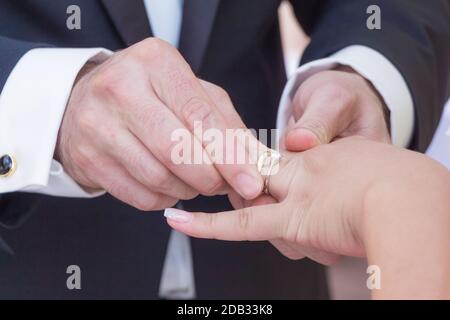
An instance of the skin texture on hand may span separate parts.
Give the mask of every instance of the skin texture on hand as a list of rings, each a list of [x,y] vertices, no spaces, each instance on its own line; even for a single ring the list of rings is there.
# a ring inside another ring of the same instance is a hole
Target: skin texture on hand
[[[197,79],[187,63],[176,49],[164,41],[154,38],[150,38],[117,53],[98,66],[87,65],[80,74],[71,94],[61,126],[55,155],[62,163],[65,170],[75,181],[88,190],[102,189],[119,199],[139,209],[147,211],[161,209],[172,206],[179,200],[191,199],[199,194],[208,195],[222,194],[232,187],[245,199],[252,199],[259,195],[262,189],[262,178],[253,165],[248,164],[224,165],[211,160],[211,154],[193,128],[195,123],[200,123],[203,129],[215,128],[223,133],[229,128],[244,128],[243,124],[230,99],[224,90],[212,84]],[[175,144],[171,139],[173,132],[185,129],[191,138],[192,144],[201,154],[202,163],[194,166],[187,164],[175,164],[170,157]],[[248,153],[243,145],[237,145],[237,152]]]
[[[347,137],[360,136],[379,142],[390,143],[390,137],[388,127],[388,121],[389,113],[382,98],[375,89],[373,85],[351,68],[344,66],[340,66],[334,70],[319,72],[308,79],[300,86],[293,100],[293,115],[290,120],[285,134],[282,138],[281,147],[293,152],[303,151]],[[298,259],[305,256],[324,264],[331,264],[340,259],[338,255],[306,246],[293,245],[286,241],[277,239],[270,242],[285,255],[293,259]],[[239,208],[276,202],[272,197],[262,197],[255,201],[246,201],[230,190],[229,197],[234,207]]]
[[[388,111],[382,98],[371,84],[359,74],[348,67],[342,66],[334,70],[319,72],[308,79],[300,86],[293,99],[293,116],[290,122],[282,143],[286,149],[293,152],[306,150],[319,145],[329,143],[337,139],[352,136],[361,136],[376,141],[390,143],[390,136],[387,124]]]
[[[338,254],[361,256],[365,254],[359,234],[353,232],[353,224],[364,206],[365,195],[375,176],[374,172],[365,179],[361,179],[369,164],[362,156],[361,149],[365,149],[362,138],[348,138],[331,144],[318,147],[302,153],[287,153],[283,155],[278,173],[270,178],[270,190],[273,198],[266,196],[257,199],[253,202],[246,202],[244,207],[236,212],[234,217],[230,214],[200,215],[199,222],[195,223],[198,214],[194,214],[194,222],[189,224],[175,225],[176,229],[198,237],[210,236],[226,240],[282,240],[292,245],[297,244],[309,248],[314,248]],[[248,205],[266,204],[257,207]],[[360,160],[361,166],[355,166]],[[339,230],[335,226],[342,226]]]
[[[373,297],[379,299],[450,299],[450,235],[449,231],[450,221],[450,175],[449,171],[424,156],[416,154],[412,157],[403,153],[403,158],[397,158],[396,171],[372,189],[366,200],[365,216],[360,227],[363,231],[366,250],[369,264],[378,266],[381,271],[381,288],[372,292]]]
[[[272,177],[270,188],[275,199],[258,199],[252,203],[260,206],[246,207],[235,211],[213,214],[172,211],[167,212],[168,222],[174,229],[195,237],[237,241],[257,241],[270,240],[285,256],[299,258],[303,255],[323,263],[331,263],[334,255],[367,256],[370,263],[380,266],[383,276],[382,285],[384,289],[375,293],[374,298],[397,298],[450,297],[450,285],[448,271],[450,267],[450,200],[450,173],[446,169],[423,155],[361,138],[348,138],[301,153],[286,155],[278,174]]]

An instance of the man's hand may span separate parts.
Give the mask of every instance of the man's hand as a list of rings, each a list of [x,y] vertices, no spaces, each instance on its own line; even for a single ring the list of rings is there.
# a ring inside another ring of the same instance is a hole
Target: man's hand
[[[352,136],[363,136],[371,140],[389,143],[390,137],[386,119],[388,113],[382,99],[370,83],[349,67],[340,67],[336,70],[320,72],[312,76],[301,85],[293,99],[294,113],[283,141],[284,146],[290,151],[303,151],[319,145],[329,143],[336,139]]]
[[[246,199],[252,199],[261,193],[262,180],[255,166],[244,164],[231,166],[205,161],[201,165],[176,164],[170,159],[174,143],[170,137],[175,130],[184,129],[191,134],[192,144],[200,144],[199,148],[202,153],[202,159],[210,159],[211,155],[194,131],[194,122],[200,122],[204,131],[212,127],[224,133],[227,128],[243,128],[243,124],[225,91],[214,85],[198,80],[177,50],[164,41],[150,38],[115,54],[105,62],[83,73],[73,89],[59,133],[56,155],[70,176],[87,189],[103,189],[122,201],[142,210],[154,210],[172,206],[180,199],[190,199],[199,194],[212,195],[226,192],[228,185]],[[249,152],[244,149],[235,152]],[[238,145],[237,149],[246,147]]]

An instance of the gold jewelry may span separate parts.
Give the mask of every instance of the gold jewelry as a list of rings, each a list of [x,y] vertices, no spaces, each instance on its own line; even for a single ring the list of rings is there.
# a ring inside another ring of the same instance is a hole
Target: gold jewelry
[[[17,166],[17,163],[14,157],[10,155],[7,154],[0,157],[0,178],[6,178],[14,174],[16,170]]]

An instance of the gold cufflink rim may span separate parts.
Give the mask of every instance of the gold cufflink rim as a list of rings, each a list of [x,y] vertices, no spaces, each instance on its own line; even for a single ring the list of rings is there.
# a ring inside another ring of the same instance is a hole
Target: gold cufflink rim
[[[12,162],[11,169],[10,167],[9,171],[3,174],[0,174],[0,178],[7,178],[11,176],[16,172],[17,166],[17,162],[14,156],[7,154],[5,154],[1,156],[0,159],[6,156],[10,157],[10,158]]]

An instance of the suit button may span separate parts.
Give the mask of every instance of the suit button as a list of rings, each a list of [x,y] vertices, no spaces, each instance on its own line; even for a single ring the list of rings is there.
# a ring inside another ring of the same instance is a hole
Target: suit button
[[[0,177],[7,177],[13,174],[16,168],[16,163],[13,157],[9,155],[4,155],[0,157]]]

